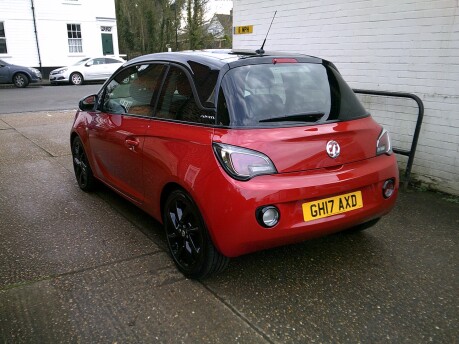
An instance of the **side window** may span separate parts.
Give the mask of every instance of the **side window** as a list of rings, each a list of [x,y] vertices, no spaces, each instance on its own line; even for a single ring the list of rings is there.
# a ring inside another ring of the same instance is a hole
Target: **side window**
[[[181,69],[175,66],[171,66],[160,96],[157,110],[156,117],[165,119],[180,120],[186,122],[190,122],[206,124],[215,124],[215,115],[213,111],[200,109],[196,103],[191,84],[185,72]]]
[[[146,64],[128,68],[120,71],[110,83],[106,87],[103,98],[102,111],[121,114],[125,113],[144,116],[153,116],[154,104],[160,84],[161,77],[165,66],[158,64],[154,64],[150,65]]]
[[[119,61],[115,59],[111,58],[105,58],[105,63],[109,64],[114,63],[120,63],[123,61]]]
[[[105,63],[105,58],[97,58],[93,60],[93,64],[96,65],[105,64],[106,62]]]
[[[230,124],[230,120],[227,102],[222,88],[220,88],[218,99],[217,112],[218,124],[220,125],[227,126]]]

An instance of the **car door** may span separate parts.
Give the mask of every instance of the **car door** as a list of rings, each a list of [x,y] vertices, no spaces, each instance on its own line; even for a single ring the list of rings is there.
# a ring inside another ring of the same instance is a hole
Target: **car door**
[[[0,60],[0,83],[5,83],[10,82],[10,72],[9,68],[7,64]]]
[[[145,136],[143,161],[144,177],[145,201],[143,208],[157,218],[161,217],[158,205],[164,184],[172,180],[193,189],[197,175],[209,173],[205,167],[214,164],[214,156],[211,144],[214,131],[215,113],[214,109],[205,109],[198,105],[198,95],[193,90],[193,82],[190,74],[183,67],[171,64],[167,72],[158,101],[154,118],[148,128]]]
[[[105,78],[109,78],[122,64],[121,62],[115,59],[111,58],[105,58],[104,76]]]
[[[88,136],[97,176],[130,199],[138,203],[142,203],[144,195],[144,189],[142,165],[144,136],[152,117],[157,92],[163,71],[165,67],[161,64],[146,64],[127,68],[120,71],[102,91],[99,106],[100,110],[93,116],[91,121],[88,125]]]
[[[88,61],[85,65],[85,79],[88,80],[95,80],[104,79],[105,77],[105,58],[96,58]]]

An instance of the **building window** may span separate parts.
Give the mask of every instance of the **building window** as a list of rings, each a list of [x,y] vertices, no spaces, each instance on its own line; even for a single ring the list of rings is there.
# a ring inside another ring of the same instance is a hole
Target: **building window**
[[[104,32],[110,32],[112,31],[112,27],[110,26],[101,26],[101,31]]]
[[[82,43],[81,28],[80,24],[67,24],[68,40],[69,49],[69,53],[81,53],[83,52]]]
[[[0,22],[0,54],[6,54],[7,52],[6,38],[4,26],[4,22]]]

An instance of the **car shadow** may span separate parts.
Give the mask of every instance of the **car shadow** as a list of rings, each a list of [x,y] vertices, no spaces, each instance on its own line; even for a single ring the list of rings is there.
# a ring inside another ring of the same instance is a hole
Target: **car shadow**
[[[100,183],[96,191],[97,195],[113,208],[116,211],[126,218],[148,238],[165,251],[167,251],[167,244],[162,225],[148,214],[127,200],[108,187]]]
[[[211,287],[221,284],[236,283],[241,280],[249,280],[255,277],[261,283],[284,282],[287,286],[297,280],[315,279],[333,274],[347,274],[351,271],[359,273],[364,273],[376,265],[381,264],[381,257],[384,256],[386,261],[389,255],[384,253],[385,249],[384,244],[370,232],[378,230],[378,224],[364,232],[345,231],[327,236],[298,243],[253,253],[231,259],[228,269],[216,276],[211,277],[201,282]],[[128,201],[106,186],[101,185],[96,194],[110,205],[114,210],[121,214],[137,227],[145,236],[156,244],[163,250],[167,252],[167,244],[162,225],[149,215]]]

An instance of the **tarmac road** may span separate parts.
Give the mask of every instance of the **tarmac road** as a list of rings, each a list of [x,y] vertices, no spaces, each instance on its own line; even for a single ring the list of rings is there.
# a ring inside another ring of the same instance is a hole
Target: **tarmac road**
[[[26,88],[21,89],[15,88],[11,85],[0,85],[0,114],[18,113],[51,110],[58,110],[77,109],[79,100],[88,95],[97,93],[102,85],[100,84],[86,84],[78,86],[70,85],[63,85],[53,86],[45,83],[43,84],[31,84]]]
[[[429,192],[405,192],[400,195],[396,209],[374,227],[362,233],[344,233],[295,245],[249,255],[232,260],[228,270],[216,277],[202,282],[189,281],[176,271],[166,252],[162,231],[158,223],[104,187],[92,195],[80,191],[73,176],[68,136],[75,111],[45,112],[0,115],[0,343],[28,342],[51,343],[57,342],[266,343],[405,343],[454,343],[459,341],[459,300],[458,255],[459,199]]]

